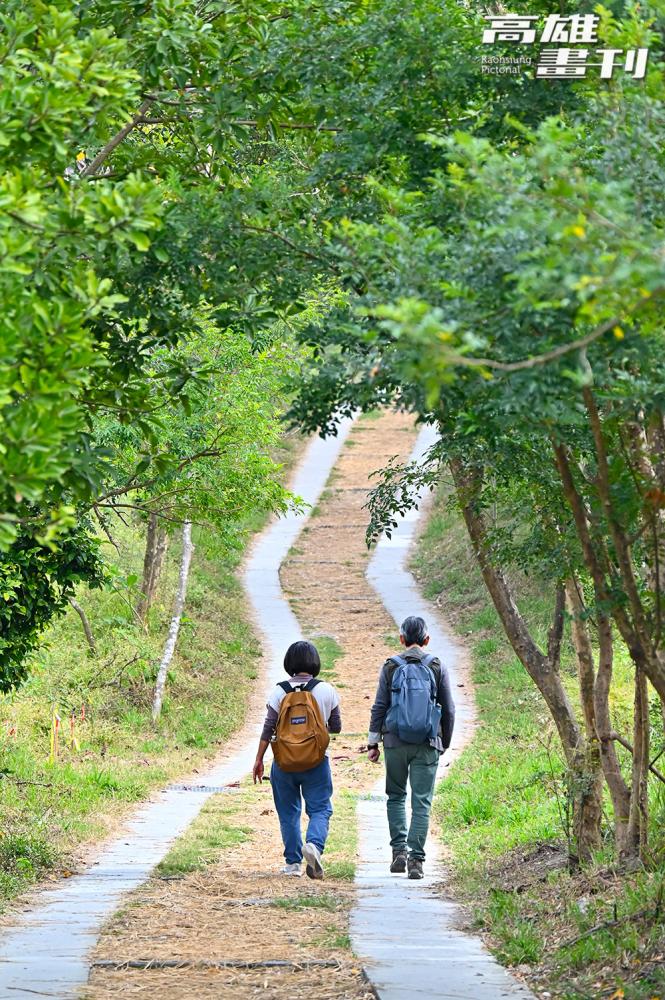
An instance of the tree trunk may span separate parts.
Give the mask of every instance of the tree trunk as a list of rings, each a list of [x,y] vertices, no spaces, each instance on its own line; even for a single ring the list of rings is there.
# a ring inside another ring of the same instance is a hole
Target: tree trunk
[[[569,786],[573,800],[573,824],[579,860],[588,861],[600,842],[602,806],[598,763],[588,759],[587,746],[559,673],[559,660],[564,621],[564,589],[558,586],[552,625],[549,633],[547,656],[539,649],[517,607],[509,584],[503,572],[494,565],[487,544],[487,528],[483,517],[477,506],[481,484],[479,470],[465,468],[459,460],[451,460],[450,467],[466,525],[483,578],[500,618],[506,635],[519,659],[543,696],[557,728],[568,767]]]
[[[68,600],[70,605],[77,613],[80,617],[87,642],[91,653],[96,657],[97,655],[97,649],[95,639],[85,611],[75,598],[71,597]]]
[[[168,668],[174,653],[185,603],[188,577],[193,550],[193,545],[191,539],[191,521],[185,521],[183,525],[182,542],[182,552],[178,585],[174,606],[174,610],[162,658],[159,667],[156,682],[152,710],[152,720],[156,723],[159,718],[161,711]]]
[[[603,776],[600,764],[597,744],[587,742],[577,754],[569,766],[569,780],[573,811],[573,833],[577,848],[578,857],[581,862],[592,861],[595,852],[601,847],[601,832],[603,812],[602,794],[603,790]]]
[[[654,644],[658,655],[662,661],[661,649],[664,623],[663,600],[665,593],[665,510],[662,505],[665,498],[665,429],[662,412],[655,410],[645,424],[645,414],[640,410],[635,421],[628,424],[629,443],[636,467],[643,479],[645,486],[641,489],[644,527],[648,522],[652,539],[650,550],[645,544],[644,555],[648,569],[648,585],[654,596],[655,622]],[[660,695],[661,713],[665,724],[665,699]]]
[[[650,626],[647,613],[640,595],[638,581],[633,562],[630,540],[626,531],[617,516],[612,500],[607,452],[600,415],[592,390],[587,386],[582,391],[589,416],[598,462],[597,489],[609,527],[616,554],[623,588],[628,598],[628,604],[631,610],[634,632],[639,641],[639,648],[634,651],[629,647],[636,666],[637,674],[645,673],[657,690],[662,702],[665,702],[665,665],[662,652],[658,648],[661,632],[661,599],[659,581],[660,576],[657,519],[652,516],[652,525],[654,536],[653,552],[650,559],[656,594],[656,625],[655,632]]]
[[[613,729],[610,712],[609,701],[613,670],[613,641],[611,620],[605,615],[601,613],[598,617],[599,651],[598,672],[595,693],[596,716],[601,750],[601,761],[613,804],[615,824],[615,847],[618,857],[624,857],[628,851],[628,827],[631,799],[631,792],[623,776],[614,741],[612,737]]]
[[[570,762],[583,743],[583,737],[558,671],[558,649],[563,621],[563,606],[557,606],[550,635],[551,659],[540,650],[531,636],[524,620],[516,605],[510,586],[502,571],[493,565],[486,542],[487,531],[483,516],[476,508],[475,501],[479,495],[480,482],[476,471],[464,469],[459,460],[451,460],[450,467],[466,525],[483,578],[500,618],[505,632],[516,654],[545,699],[560,736],[566,759]]]
[[[575,485],[567,451],[563,444],[552,441],[553,448],[565,495],[572,512],[576,529],[581,545],[585,563],[594,583],[597,603],[609,608],[637,670],[644,670],[661,698],[665,701],[665,658],[653,647],[648,634],[644,634],[626,608],[613,597],[612,588],[621,581],[613,579],[605,554],[596,550],[591,534],[585,504]]]
[[[579,594],[576,580],[571,579],[566,582],[565,588],[567,604],[572,623],[572,636],[577,658],[581,706],[583,714],[587,739],[597,740],[594,697],[595,677],[594,657],[591,642],[586,624],[582,617],[584,610],[583,604]]]
[[[580,776],[579,798],[583,801],[578,813],[578,827],[575,831],[581,857],[589,859],[601,844],[603,773],[601,766],[600,745],[597,732],[594,696],[595,676],[593,652],[586,624],[581,617],[582,605],[575,580],[568,580],[565,587],[568,606],[572,621],[572,636],[576,653],[579,688],[586,735],[585,752],[578,765]]]
[[[167,531],[164,527],[159,527],[157,537],[155,548],[155,555],[152,575],[150,583],[148,611],[154,600],[161,577],[169,542],[169,535]]]
[[[581,698],[588,740],[594,754],[599,754],[601,767],[612,799],[615,830],[615,846],[618,857],[624,857],[626,850],[627,827],[630,808],[630,791],[623,777],[611,734],[612,730],[609,707],[609,701],[613,664],[613,644],[611,624],[608,618],[600,612],[597,616],[599,644],[598,669],[595,673],[593,651],[587,626],[582,617],[584,610],[575,579],[567,583],[566,589],[568,604],[572,622],[572,635],[578,662]]]
[[[630,858],[639,857],[644,861],[648,844],[648,784],[650,737],[649,702],[647,678],[645,672],[638,669],[635,677],[634,724],[632,781],[630,811],[627,838],[627,853]]]
[[[598,468],[596,480],[597,490],[613,542],[623,587],[628,598],[628,603],[631,609],[635,628],[638,634],[645,638],[649,635],[645,611],[641,600],[627,535],[617,516],[612,500],[608,460],[601,419],[593,393],[588,386],[583,389],[583,393],[595,446]]]
[[[159,525],[158,516],[154,513],[150,513],[146,534],[146,544],[144,558],[141,594],[136,610],[139,617],[145,622],[155,597],[168,545],[168,532]]]
[[[143,621],[146,615],[147,597],[150,588],[155,556],[157,532],[157,515],[151,512],[148,520],[146,532],[146,540],[143,565],[143,571],[141,589],[141,596],[137,604],[136,612]]]

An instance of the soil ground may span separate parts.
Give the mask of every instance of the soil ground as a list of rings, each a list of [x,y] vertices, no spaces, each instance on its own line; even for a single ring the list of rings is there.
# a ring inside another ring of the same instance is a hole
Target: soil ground
[[[243,839],[202,870],[171,879],[155,877],[138,890],[108,924],[97,945],[85,998],[97,1000],[119,996],[158,996],[163,1000],[197,997],[270,998],[362,1000],[374,996],[348,947],[348,916],[355,890],[351,881],[331,877],[321,882],[281,877],[282,848],[268,784],[225,797],[228,820]],[[330,749],[336,794],[367,790],[380,774],[362,754],[372,697],[381,663],[395,649],[395,626],[364,577],[368,554],[364,539],[368,513],[362,509],[372,484],[368,477],[395,455],[404,460],[411,451],[416,434],[411,417],[387,412],[374,419],[366,418],[353,427],[323,496],[281,570],[283,588],[308,638],[331,637],[341,649],[331,678],[338,688],[342,702],[343,734],[332,741]],[[94,966],[94,962],[140,960],[192,962],[181,968],[138,970]],[[196,961],[261,961],[286,960],[296,964],[287,968],[196,968]],[[339,824],[349,824],[348,808],[340,810]],[[302,967],[309,961],[332,964]]]

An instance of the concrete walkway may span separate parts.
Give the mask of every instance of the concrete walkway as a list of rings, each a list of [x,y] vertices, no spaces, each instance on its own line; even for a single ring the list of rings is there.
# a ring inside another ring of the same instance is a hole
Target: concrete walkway
[[[34,907],[17,918],[15,926],[3,930],[0,946],[0,998],[77,997],[87,981],[89,953],[105,920],[118,908],[125,894],[137,888],[196,816],[207,799],[218,788],[238,780],[251,770],[259,726],[248,723],[221,760],[197,778],[198,790],[175,786],[159,793],[136,813],[119,837],[102,850],[88,870],[37,896]],[[534,999],[492,959],[479,941],[455,930],[456,908],[431,890],[442,875],[431,843],[427,880],[416,884],[387,875],[388,846],[383,796],[377,792],[359,805],[361,866],[358,874],[359,902],[352,919],[353,944],[382,1000],[412,1000],[416,996],[462,1000]],[[245,582],[263,639],[265,690],[281,677],[283,650],[301,635],[298,624],[281,591],[278,568],[306,522],[306,516],[290,516],[275,522],[258,538],[245,568]],[[381,540],[367,574],[395,621],[410,613],[423,613],[431,623],[432,644],[453,670],[458,654],[449,637],[438,627],[433,610],[422,599],[404,565],[419,515],[406,517],[391,540]],[[346,420],[337,439],[311,442],[291,488],[312,505],[318,499],[351,425]],[[472,712],[460,688],[454,687],[459,710],[456,747],[471,734]],[[429,432],[422,432],[417,449],[427,447]]]
[[[0,943],[0,998],[56,997],[60,999],[77,997],[88,978],[88,954],[96,942],[102,924],[119,906],[123,897],[143,883],[216,789],[237,781],[251,771],[261,725],[254,719],[232,743],[238,749],[228,751],[216,765],[196,777],[196,786],[166,788],[140,809],[118,837],[102,850],[87,871],[37,895],[34,907],[21,914],[13,927],[3,928]],[[300,637],[297,622],[282,595],[279,583],[279,565],[307,521],[308,513],[277,519],[258,539],[246,564],[245,581],[256,614],[271,632],[263,631],[264,669],[263,684],[267,693],[281,676],[284,647]],[[337,438],[311,441],[292,484],[292,490],[313,506],[317,502],[352,423],[346,420]]]
[[[441,896],[443,873],[435,838],[429,837],[425,879],[417,882],[389,874],[390,848],[383,782],[380,778],[372,795],[360,801],[358,808],[361,864],[356,879],[361,892],[351,922],[352,944],[381,1000],[435,1000],[534,1000],[533,994],[509,975],[479,940],[458,930],[461,915],[455,904]],[[367,577],[398,625],[409,615],[421,615],[428,623],[432,649],[448,667],[457,710],[453,747],[441,759],[439,778],[444,777],[447,764],[470,739],[473,732],[473,704],[468,687],[459,687],[456,669],[461,653],[437,619],[436,608],[423,598],[406,566],[423,508],[405,515],[390,539],[382,536],[367,570]],[[412,458],[421,457],[436,438],[432,429],[425,428],[419,436]]]

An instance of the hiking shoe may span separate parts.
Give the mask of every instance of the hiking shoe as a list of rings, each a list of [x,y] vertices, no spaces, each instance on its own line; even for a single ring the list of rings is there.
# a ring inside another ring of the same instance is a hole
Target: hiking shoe
[[[401,850],[393,850],[392,862],[390,866],[390,873],[405,873],[407,866],[407,855],[405,851]]]
[[[314,879],[323,879],[324,875],[323,867],[321,863],[321,855],[317,846],[312,843],[306,843],[303,849],[303,854],[306,865],[306,873],[309,878]]]
[[[409,857],[407,862],[408,876],[409,879],[424,879],[423,864],[423,860]]]
[[[281,870],[282,875],[300,877],[303,873],[301,863],[287,863]]]

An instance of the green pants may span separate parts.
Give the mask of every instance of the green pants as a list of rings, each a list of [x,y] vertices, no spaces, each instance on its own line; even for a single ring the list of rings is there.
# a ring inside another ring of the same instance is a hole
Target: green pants
[[[387,814],[393,850],[407,849],[413,858],[425,860],[425,847],[439,755],[436,748],[426,745],[408,745],[392,748],[384,748],[386,774]],[[406,807],[407,781],[411,787],[411,822],[407,829]]]

